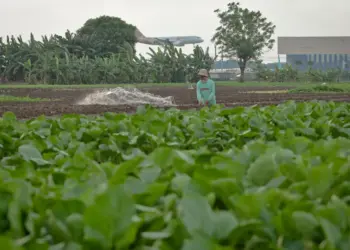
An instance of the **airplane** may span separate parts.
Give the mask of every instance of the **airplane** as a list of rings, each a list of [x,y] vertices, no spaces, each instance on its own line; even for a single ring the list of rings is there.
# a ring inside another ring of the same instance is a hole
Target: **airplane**
[[[205,40],[197,36],[187,36],[167,37],[147,37],[142,34],[138,29],[136,29],[135,34],[136,37],[138,42],[141,43],[151,45],[156,45],[163,46],[169,43],[173,44],[175,46],[179,46],[181,47],[187,44],[194,44],[201,43]]]
[[[175,46],[179,46],[181,47],[187,44],[193,44],[202,43],[204,40],[201,38],[197,36],[180,36],[176,37],[156,37],[155,39],[159,40],[162,42],[169,42],[173,44]]]

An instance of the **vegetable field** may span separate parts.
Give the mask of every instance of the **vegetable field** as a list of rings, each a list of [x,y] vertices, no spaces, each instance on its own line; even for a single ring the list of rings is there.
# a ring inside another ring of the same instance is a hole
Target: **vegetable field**
[[[94,117],[75,114],[51,118],[39,117],[25,121],[16,119],[13,113],[4,113],[0,121],[0,245],[7,250],[17,249],[44,250],[107,250],[112,249],[139,250],[143,249],[178,250],[247,250],[350,249],[350,157],[350,105],[344,103],[312,101],[303,103],[288,102],[275,106],[201,109],[200,111],[161,110],[149,107],[139,107],[134,115],[109,113]]]

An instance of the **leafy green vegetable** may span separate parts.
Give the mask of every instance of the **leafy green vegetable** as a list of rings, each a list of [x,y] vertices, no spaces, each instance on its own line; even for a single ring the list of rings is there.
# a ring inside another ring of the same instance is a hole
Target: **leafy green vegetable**
[[[218,250],[239,249],[350,249],[350,104],[317,101],[305,103],[288,102],[277,106],[224,109],[220,107],[205,108],[200,111],[189,111],[181,112],[175,109],[161,111],[148,106],[139,108],[136,114],[130,115],[108,113],[94,118],[81,115],[66,115],[56,118],[39,117],[28,121],[20,121],[11,113],[4,114],[0,121],[0,243],[5,249],[77,249],[81,250],[110,249]]]

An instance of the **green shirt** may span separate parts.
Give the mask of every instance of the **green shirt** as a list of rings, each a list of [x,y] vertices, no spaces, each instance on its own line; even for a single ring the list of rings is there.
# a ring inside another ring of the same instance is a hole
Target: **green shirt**
[[[213,81],[210,79],[208,79],[207,82],[202,82],[201,80],[197,82],[197,98],[198,102],[203,103],[207,101],[208,101],[210,105],[216,104],[216,100],[215,85],[214,81]]]

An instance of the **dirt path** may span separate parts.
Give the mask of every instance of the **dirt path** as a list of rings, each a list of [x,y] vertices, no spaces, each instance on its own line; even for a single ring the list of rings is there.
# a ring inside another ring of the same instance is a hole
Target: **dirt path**
[[[94,91],[98,91],[98,89],[16,89],[0,89],[0,95],[7,95],[37,98],[48,98],[56,101],[44,102],[0,102],[0,114],[9,111],[14,112],[18,118],[29,118],[41,115],[46,115],[50,116],[55,115],[71,113],[90,114],[97,114],[107,112],[132,112],[136,110],[136,106],[129,106],[125,105],[117,106],[89,105],[83,106],[75,105],[75,103]],[[277,104],[289,100],[303,101],[310,100],[331,100],[341,102],[350,102],[350,94],[312,94],[308,93],[304,94],[272,93],[251,93],[255,91],[278,91],[290,89],[290,87],[241,87],[217,86],[217,102],[224,104],[229,107],[234,106],[247,106],[257,104],[262,105]],[[164,97],[169,96],[173,96],[179,109],[183,109],[198,108],[196,98],[196,92],[194,89],[190,90],[185,87],[148,87],[141,90]]]

